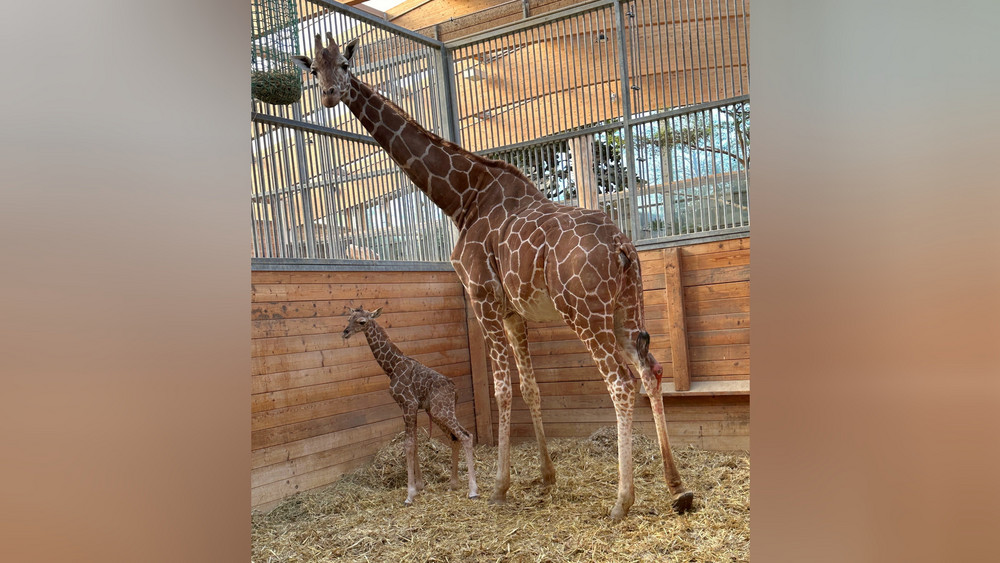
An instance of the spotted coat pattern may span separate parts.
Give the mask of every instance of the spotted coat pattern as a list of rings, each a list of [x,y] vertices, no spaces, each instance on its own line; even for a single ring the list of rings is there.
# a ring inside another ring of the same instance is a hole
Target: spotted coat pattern
[[[432,422],[436,423],[451,438],[452,456],[450,488],[458,488],[458,468],[459,448],[464,449],[467,463],[470,499],[479,497],[475,477],[472,435],[463,428],[456,418],[456,392],[454,383],[447,377],[407,356],[390,340],[386,331],[373,320],[381,315],[381,307],[370,313],[361,307],[351,311],[342,337],[346,339],[359,332],[364,333],[376,361],[390,379],[390,394],[403,411],[405,430],[404,450],[406,455],[408,483],[406,505],[411,504],[418,491],[424,488],[416,446],[417,413],[422,409],[428,413]]]
[[[323,104],[330,108],[342,101],[407,175],[456,225],[459,233],[451,261],[465,287],[474,312],[483,329],[489,355],[494,365],[494,386],[499,415],[497,477],[491,502],[504,503],[510,484],[510,421],[512,394],[511,375],[516,364],[522,397],[529,408],[538,445],[543,487],[549,488],[555,481],[555,470],[546,446],[538,390],[527,345],[526,322],[564,320],[586,345],[605,381],[616,411],[619,449],[619,484],[617,501],[610,514],[615,521],[624,517],[634,501],[631,427],[637,384],[629,366],[638,373],[650,395],[666,481],[674,497],[673,506],[679,513],[690,509],[694,494],[684,489],[669,446],[660,391],[662,368],[648,351],[649,335],[645,332],[640,265],[636,249],[604,212],[559,205],[546,199],[527,177],[510,164],[480,157],[424,129],[395,105],[347,71],[358,40],[346,44],[343,54],[331,37],[327,48],[316,36],[317,62],[302,56],[300,66],[311,70],[319,79]]]

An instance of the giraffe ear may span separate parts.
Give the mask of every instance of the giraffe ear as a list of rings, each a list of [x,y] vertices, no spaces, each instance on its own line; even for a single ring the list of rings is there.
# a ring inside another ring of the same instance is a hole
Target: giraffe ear
[[[306,72],[310,72],[312,63],[311,58],[307,56],[293,55],[291,61],[297,66]]]
[[[378,307],[371,315],[372,319],[376,318],[380,316],[382,311],[382,307]]]
[[[343,51],[344,56],[347,61],[351,61],[355,53],[357,46],[359,42],[359,38],[355,38],[344,46]]]

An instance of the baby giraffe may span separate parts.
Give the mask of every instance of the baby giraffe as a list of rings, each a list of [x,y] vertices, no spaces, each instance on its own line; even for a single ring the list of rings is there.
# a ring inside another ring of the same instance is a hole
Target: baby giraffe
[[[350,311],[348,323],[343,332],[343,338],[347,339],[355,333],[364,332],[376,361],[390,378],[390,393],[403,411],[406,435],[405,448],[408,485],[405,505],[411,505],[415,496],[424,486],[417,457],[417,414],[420,409],[425,409],[433,422],[451,436],[452,455],[450,489],[458,489],[458,461],[460,444],[464,448],[468,467],[469,498],[479,498],[475,477],[472,435],[459,424],[455,414],[457,401],[455,385],[449,378],[405,355],[390,340],[385,330],[373,320],[381,315],[382,308],[369,312],[360,307]]]

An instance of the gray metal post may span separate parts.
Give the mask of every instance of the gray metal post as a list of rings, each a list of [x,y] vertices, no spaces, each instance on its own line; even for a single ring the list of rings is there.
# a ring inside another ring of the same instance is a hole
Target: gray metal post
[[[619,56],[619,66],[621,74],[621,97],[626,154],[625,162],[628,188],[631,219],[630,224],[631,229],[630,238],[635,242],[639,234],[639,224],[637,192],[634,169],[634,162],[635,154],[632,130],[631,90],[629,80],[629,72],[626,37],[627,30],[625,24],[623,11],[622,0],[617,0],[614,5],[618,38]]]
[[[442,118],[441,123],[443,133],[442,137],[457,144],[461,144],[461,139],[456,104],[457,96],[456,92],[454,66],[451,51],[448,47],[441,47],[438,54],[437,77],[440,88],[438,95],[442,110]]]
[[[293,129],[296,143],[296,162],[299,174],[299,195],[302,207],[305,232],[305,242],[306,258],[315,258],[315,247],[316,239],[314,231],[314,217],[309,187],[309,174],[305,159],[305,139],[301,129]],[[296,121],[303,121],[299,102],[292,105],[293,116]]]

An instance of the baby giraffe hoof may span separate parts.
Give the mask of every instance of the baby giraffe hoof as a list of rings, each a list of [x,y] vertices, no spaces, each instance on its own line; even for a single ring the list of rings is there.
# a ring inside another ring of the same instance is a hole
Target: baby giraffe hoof
[[[470,499],[478,499],[480,498],[478,494],[471,494],[467,497]]]
[[[506,502],[505,496],[497,496],[495,495],[490,498],[489,503],[491,505],[504,505]]]
[[[678,514],[683,514],[691,510],[693,505],[694,496],[693,492],[688,491],[680,494],[675,498],[672,504],[674,511]]]

